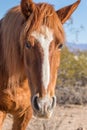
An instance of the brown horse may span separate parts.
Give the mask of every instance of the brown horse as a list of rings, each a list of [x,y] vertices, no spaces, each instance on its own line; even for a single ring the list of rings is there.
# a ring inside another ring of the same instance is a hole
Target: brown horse
[[[57,72],[60,62],[60,54],[64,41],[64,31],[62,25],[66,22],[77,7],[80,2],[80,0],[69,6],[63,8],[57,11],[55,11],[53,7],[50,5],[46,3],[42,3],[36,4],[31,1],[33,0],[21,0],[21,2],[20,6],[15,7],[10,10],[0,22],[0,130],[3,122],[6,115],[8,113],[12,114],[14,118],[13,129],[14,130],[25,130],[27,125],[29,121],[32,117],[32,113],[34,113],[37,117],[48,118],[50,117],[55,106],[56,102],[55,91],[55,87],[57,76]]]

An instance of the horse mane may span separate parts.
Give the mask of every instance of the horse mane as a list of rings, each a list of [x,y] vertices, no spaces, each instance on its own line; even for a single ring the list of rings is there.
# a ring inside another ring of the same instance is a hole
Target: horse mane
[[[25,77],[24,74],[22,59],[20,51],[20,43],[19,39],[21,30],[22,29],[22,25],[25,19],[24,18],[21,12],[20,7],[15,7],[9,11],[1,21],[0,23],[1,25],[0,30],[1,34],[1,38],[0,41],[1,39],[2,51],[2,55],[3,57],[1,61],[4,66],[1,67],[5,68],[4,72],[2,73],[5,73],[5,76],[2,77],[4,77],[8,76],[8,86],[12,86],[12,85],[15,81],[15,84],[19,84],[19,79],[20,81],[21,80]],[[23,75],[23,77],[21,77],[21,79],[20,78],[20,75]]]
[[[60,21],[58,18],[58,16],[54,10],[54,9],[51,5],[44,3],[39,3],[41,4],[36,4],[36,8],[35,9],[31,15],[26,21],[26,19],[22,13],[21,8],[20,6],[15,7],[10,10],[0,22],[0,34],[3,34],[0,36],[1,38],[3,53],[3,61],[6,66],[6,70],[8,73],[9,78],[9,82],[14,82],[14,80],[19,80],[20,75],[25,75],[24,69],[23,64],[23,53],[24,41],[26,37],[26,35],[30,35],[32,31],[37,29],[39,31],[41,25],[45,25],[51,28],[54,32],[57,40],[61,42],[64,42],[64,33],[61,22]],[[25,77],[27,76],[23,76]],[[15,77],[17,78],[14,78]],[[23,77],[22,78],[23,80]]]

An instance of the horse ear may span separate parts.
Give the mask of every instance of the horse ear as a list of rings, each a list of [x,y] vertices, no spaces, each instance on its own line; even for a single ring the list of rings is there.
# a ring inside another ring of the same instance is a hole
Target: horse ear
[[[21,10],[24,16],[27,18],[29,17],[35,8],[35,4],[31,1],[33,0],[21,0]]]
[[[78,6],[80,2],[80,0],[78,0],[78,1],[74,3],[71,5],[65,7],[55,12],[59,15],[58,16],[62,23],[63,24],[69,19],[71,15],[75,10]]]

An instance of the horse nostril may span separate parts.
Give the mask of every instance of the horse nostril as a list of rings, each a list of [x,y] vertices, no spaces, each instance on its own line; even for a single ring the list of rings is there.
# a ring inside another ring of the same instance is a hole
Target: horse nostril
[[[52,97],[52,107],[53,109],[56,105],[56,97],[54,97],[56,96]]]
[[[53,109],[56,105],[56,98],[57,97],[53,96],[51,102],[51,104],[48,108],[49,111]]]
[[[37,109],[35,110],[39,111],[38,101],[37,103],[38,96],[34,96],[32,102],[34,109]]]

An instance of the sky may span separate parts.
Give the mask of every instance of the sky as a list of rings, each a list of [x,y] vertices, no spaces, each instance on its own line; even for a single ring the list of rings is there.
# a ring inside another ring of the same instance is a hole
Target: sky
[[[71,22],[69,21],[63,25],[65,30],[66,38],[67,41],[69,42],[73,42],[77,44],[81,44],[79,43],[83,44],[86,43],[87,45],[87,0],[81,0],[81,2],[79,6],[75,12],[74,12],[72,16],[73,22],[73,24],[68,24]],[[20,0],[1,0],[0,3],[0,19],[4,16],[9,9],[15,6],[20,4]],[[32,0],[37,3],[40,2],[46,2],[52,4],[54,6],[55,10],[57,10],[63,7],[71,4],[75,2],[77,0]]]

